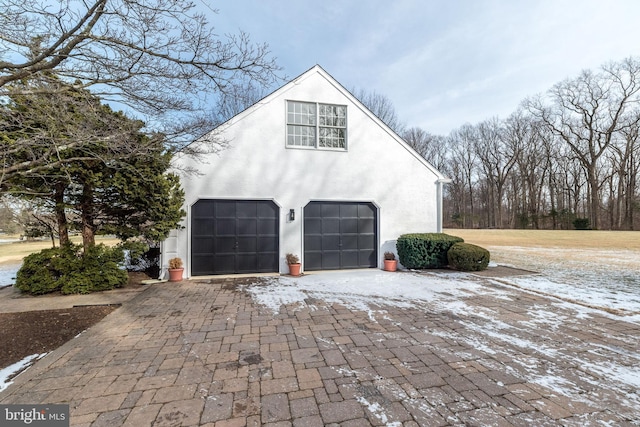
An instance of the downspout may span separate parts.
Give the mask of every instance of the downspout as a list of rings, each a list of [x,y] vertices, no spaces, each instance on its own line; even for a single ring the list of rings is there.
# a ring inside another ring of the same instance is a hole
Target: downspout
[[[443,227],[443,185],[448,184],[452,182],[452,180],[448,178],[444,178],[436,180],[437,188],[437,218],[436,233],[442,233]]]

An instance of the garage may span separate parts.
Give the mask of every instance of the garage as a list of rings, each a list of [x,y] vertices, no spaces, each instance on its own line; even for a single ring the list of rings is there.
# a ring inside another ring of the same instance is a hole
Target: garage
[[[304,209],[304,271],[361,268],[376,268],[378,263],[377,248],[377,209],[371,202],[310,202]]]
[[[271,272],[278,272],[279,240],[279,208],[272,200],[229,200],[201,199],[194,204],[191,209],[191,276]]]

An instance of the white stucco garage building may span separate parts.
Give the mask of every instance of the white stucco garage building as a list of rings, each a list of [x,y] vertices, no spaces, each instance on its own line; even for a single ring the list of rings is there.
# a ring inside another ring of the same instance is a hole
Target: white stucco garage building
[[[303,271],[380,267],[384,251],[395,251],[395,239],[403,233],[441,231],[442,185],[447,179],[419,155],[325,71],[319,65],[314,67],[228,121],[215,131],[229,146],[203,160],[182,159],[180,167],[196,168],[200,173],[183,177],[186,216],[182,229],[174,231],[163,244],[161,262],[165,272],[169,258],[179,256],[185,261],[185,277],[221,274],[272,272],[288,273],[284,254],[291,252],[300,255]]]

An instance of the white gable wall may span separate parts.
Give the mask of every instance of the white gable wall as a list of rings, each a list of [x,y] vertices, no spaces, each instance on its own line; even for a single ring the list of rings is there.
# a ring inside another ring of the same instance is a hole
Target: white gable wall
[[[421,159],[319,67],[315,67],[227,123],[221,135],[229,144],[228,148],[202,162],[185,161],[187,165],[198,169],[201,174],[187,176],[182,181],[185,192],[186,212],[198,199],[272,199],[280,208],[280,272],[285,273],[289,270],[283,258],[287,252],[303,255],[303,208],[311,201],[341,201],[372,202],[378,207],[379,265],[385,250],[395,251],[395,239],[401,234],[409,232],[435,232],[438,225],[438,198],[436,181],[444,177]],[[286,100],[347,105],[347,151],[286,148]],[[179,256],[185,260],[187,276],[190,276],[190,223],[188,214],[183,229],[173,233],[163,246],[163,262],[165,266],[170,257]],[[295,209],[296,220],[288,221],[289,209]]]

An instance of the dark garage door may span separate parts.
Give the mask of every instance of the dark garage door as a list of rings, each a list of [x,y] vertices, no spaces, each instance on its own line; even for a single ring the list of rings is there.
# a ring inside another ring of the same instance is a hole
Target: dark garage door
[[[304,209],[304,269],[309,271],[314,270],[322,270],[377,267],[377,211],[373,203],[345,202],[310,202]]]
[[[191,267],[191,274],[195,276],[201,275],[266,272],[277,272],[279,268],[278,260],[279,222],[279,208],[273,201],[219,200],[200,200],[192,206]]]

